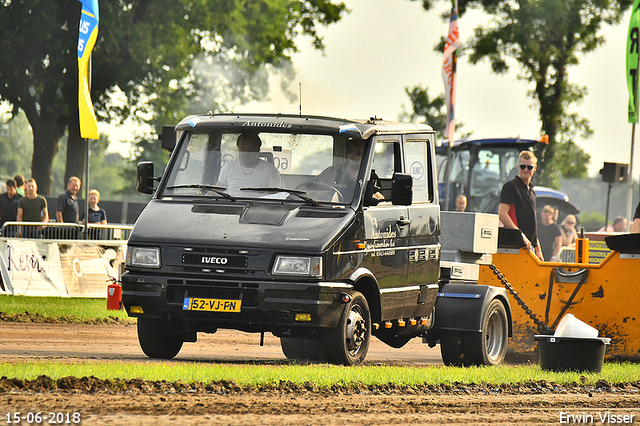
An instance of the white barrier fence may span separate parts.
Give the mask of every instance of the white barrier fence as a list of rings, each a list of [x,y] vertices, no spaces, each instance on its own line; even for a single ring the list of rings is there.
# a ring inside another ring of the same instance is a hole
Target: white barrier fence
[[[133,227],[132,225],[112,224],[103,225],[90,223],[85,231],[85,226],[81,224],[50,222],[45,223],[37,222],[6,222],[2,227],[1,231],[1,236],[7,238],[51,239],[52,240],[127,240]]]
[[[119,279],[120,266],[124,261],[127,240],[83,240],[7,238],[0,238],[0,294],[35,296],[84,297],[106,298],[107,293],[107,285],[111,283],[113,278]]]

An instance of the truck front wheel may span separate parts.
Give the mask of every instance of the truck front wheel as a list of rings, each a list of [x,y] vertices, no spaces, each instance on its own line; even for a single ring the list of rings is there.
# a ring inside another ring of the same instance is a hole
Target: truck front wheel
[[[325,332],[325,344],[327,359],[330,363],[346,365],[358,365],[363,362],[367,354],[371,338],[371,319],[370,310],[366,298],[359,292],[352,292],[350,301],[346,304],[336,328]]]
[[[503,361],[506,354],[508,339],[508,319],[505,307],[500,300],[494,299],[488,305],[483,317],[482,328],[481,333],[465,333],[465,356],[470,364],[491,366],[499,364]]]
[[[325,351],[322,342],[317,340],[306,339],[285,337],[281,337],[281,347],[284,354],[288,359],[306,362],[309,361],[326,361]]]
[[[138,340],[143,351],[149,358],[171,359],[179,353],[183,344],[183,338],[178,334],[169,333],[170,325],[167,320],[138,317],[137,324]]]

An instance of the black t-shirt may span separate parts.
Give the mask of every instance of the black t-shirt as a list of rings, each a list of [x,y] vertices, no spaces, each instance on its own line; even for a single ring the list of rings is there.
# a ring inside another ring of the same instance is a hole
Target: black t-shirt
[[[62,212],[63,222],[70,223],[77,223],[79,220],[79,208],[77,200],[67,191],[66,191],[58,197],[57,206],[57,211]]]
[[[101,223],[103,219],[104,220],[107,221],[106,212],[104,209],[100,208],[97,210],[93,210],[89,207],[88,216],[89,218],[88,223]],[[80,220],[81,222],[84,218],[85,213],[83,210],[80,215]]]
[[[535,194],[532,183],[528,188],[518,175],[514,179],[505,183],[502,189],[500,200],[500,204],[506,204],[512,207],[509,211],[509,215],[518,228],[525,234],[534,247],[536,247],[538,238],[536,226],[536,207]]]
[[[545,225],[541,222],[537,224],[538,237],[540,244],[543,256],[545,261],[550,261],[555,251],[556,245],[555,246],[556,241],[555,240],[557,237],[562,235],[561,231],[559,227],[556,223],[552,223],[549,225]]]
[[[636,208],[635,215],[634,213],[634,218],[632,219],[636,219],[640,218],[640,202],[639,202]]]
[[[18,203],[23,197],[16,193],[12,199],[8,197],[7,193],[0,194],[0,229],[4,223],[8,221],[16,221],[18,210]]]

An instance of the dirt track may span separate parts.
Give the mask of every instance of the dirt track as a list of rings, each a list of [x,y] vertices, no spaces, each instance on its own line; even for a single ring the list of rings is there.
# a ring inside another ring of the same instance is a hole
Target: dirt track
[[[484,386],[398,388],[390,387],[321,390],[311,386],[284,385],[257,390],[245,389],[226,383],[195,387],[173,384],[144,383],[140,381],[119,382],[116,391],[112,383],[88,379],[84,381],[69,379],[55,388],[45,379],[28,383],[0,380],[0,423],[7,423],[6,413],[20,411],[24,417],[28,413],[79,413],[83,425],[151,425],[175,423],[186,425],[234,424],[245,425],[334,425],[347,424],[370,425],[407,424],[552,424],[575,423],[611,424],[605,416],[609,413],[618,424],[640,424],[640,385],[636,384],[621,388],[611,388],[605,383],[594,388],[579,386],[562,388],[546,383],[536,383],[521,387],[492,388]],[[112,359],[135,363],[155,363],[142,355],[133,326],[105,325],[25,324],[2,322],[0,326],[0,363],[20,360],[64,360],[68,362],[101,362]],[[199,343],[187,343],[174,362],[234,363],[255,362],[271,364],[287,362],[281,352],[278,339],[270,335],[265,335],[265,346],[259,347],[259,335],[222,331],[214,335],[199,336]],[[423,368],[437,368],[441,363],[438,348],[431,349],[415,340],[404,348],[396,351],[374,340],[367,362],[375,364],[413,365]],[[26,419],[19,424],[29,424]]]

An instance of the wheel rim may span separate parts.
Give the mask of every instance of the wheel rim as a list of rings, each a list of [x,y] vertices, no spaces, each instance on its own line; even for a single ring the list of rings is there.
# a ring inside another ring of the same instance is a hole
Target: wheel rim
[[[504,333],[505,335],[504,325],[501,317],[497,312],[493,312],[487,324],[487,327],[485,333],[486,353],[488,358],[493,362],[498,361],[503,350],[504,342]]]
[[[354,306],[350,311],[347,320],[346,331],[345,335],[347,348],[349,352],[350,356],[355,356],[361,350],[362,346],[366,339],[367,329],[367,325],[359,306]]]

